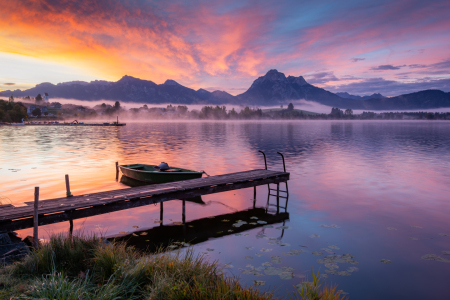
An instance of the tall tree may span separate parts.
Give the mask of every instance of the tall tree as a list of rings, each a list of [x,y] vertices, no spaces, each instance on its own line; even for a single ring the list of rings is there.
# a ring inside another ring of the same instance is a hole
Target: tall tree
[[[41,110],[40,108],[36,108],[32,111],[32,115],[35,116],[39,116],[37,117],[41,116]]]
[[[42,94],[38,94],[35,99],[36,103],[38,103],[42,101],[43,99],[41,95]]]

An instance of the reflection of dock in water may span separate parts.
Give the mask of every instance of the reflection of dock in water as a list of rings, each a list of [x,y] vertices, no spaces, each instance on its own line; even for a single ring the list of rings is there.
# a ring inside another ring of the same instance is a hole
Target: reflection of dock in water
[[[108,237],[117,241],[126,241],[127,244],[135,247],[141,250],[154,251],[161,247],[166,247],[174,242],[186,242],[190,244],[197,244],[205,241],[211,238],[216,238],[234,234],[271,224],[282,222],[289,219],[289,213],[268,214],[266,209],[262,208],[252,208],[254,209],[245,210],[213,217],[208,217],[187,222],[183,225],[158,225],[150,229],[139,231],[123,236]],[[236,227],[232,226],[240,220],[248,223]]]

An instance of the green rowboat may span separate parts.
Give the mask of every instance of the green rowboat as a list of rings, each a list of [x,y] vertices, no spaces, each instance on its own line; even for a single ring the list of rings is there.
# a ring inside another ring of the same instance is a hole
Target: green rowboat
[[[202,172],[180,168],[175,167],[171,167],[166,170],[159,170],[157,165],[133,164],[129,165],[118,165],[123,175],[133,179],[149,183],[163,183],[179,181],[193,179],[197,178],[201,178],[204,172]]]

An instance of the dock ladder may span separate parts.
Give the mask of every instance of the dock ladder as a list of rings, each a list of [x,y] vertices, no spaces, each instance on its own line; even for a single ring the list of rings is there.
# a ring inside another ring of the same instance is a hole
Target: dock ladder
[[[268,212],[270,206],[275,206],[276,208],[276,212],[278,215],[279,211],[279,208],[283,208],[286,212],[287,211],[287,207],[289,194],[288,189],[288,184],[286,180],[285,185],[285,190],[281,190],[280,187],[280,183],[276,183],[276,188],[272,188],[270,183],[269,185],[268,183],[268,197],[267,201],[266,212]],[[285,160],[283,154],[279,152],[276,153],[282,157],[283,165],[283,169],[285,173],[286,171]],[[263,155],[264,156],[265,168],[267,171],[267,162],[265,153],[263,151],[259,150]],[[280,202],[280,198],[284,198],[286,200],[285,205],[284,207],[280,205],[279,200]],[[271,204],[270,202],[271,196],[276,197],[276,204]],[[273,192],[277,193],[275,194],[271,193]],[[275,210],[270,210],[274,212],[275,212]],[[282,194],[279,193],[284,193]]]

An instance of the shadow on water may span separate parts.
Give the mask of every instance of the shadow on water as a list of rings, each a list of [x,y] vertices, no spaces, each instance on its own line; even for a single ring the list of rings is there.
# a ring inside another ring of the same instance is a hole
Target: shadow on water
[[[232,213],[203,218],[195,220],[182,224],[160,225],[147,230],[137,231],[131,234],[124,236],[114,236],[109,238],[118,241],[125,242],[129,245],[141,250],[146,251],[153,252],[160,248],[173,247],[172,244],[179,244],[183,243],[196,244],[204,242],[212,238],[218,238],[247,231],[256,228],[270,225],[271,224],[283,222],[289,219],[289,213],[286,212],[277,214],[273,214],[267,213],[265,208],[253,208]]]
[[[129,245],[143,251],[154,252],[161,248],[173,249],[182,246],[198,244],[206,241],[212,238],[218,238],[251,230],[256,228],[272,226],[270,224],[280,223],[290,219],[287,210],[287,199],[284,207],[279,206],[276,211],[269,209],[272,205],[270,199],[272,195],[268,195],[266,207],[254,207],[250,209],[238,211],[232,213],[224,214],[202,218],[188,222],[177,222],[167,225],[163,225],[163,206],[160,202],[160,219],[153,221],[158,225],[152,228],[144,230],[138,230],[130,234],[108,237],[109,240],[114,240],[120,242],[125,242]],[[131,187],[141,186],[150,184],[132,179],[122,175],[120,182]],[[207,205],[200,196],[196,197],[190,198],[184,200],[203,205]],[[280,207],[284,208],[285,212],[279,212]],[[282,237],[284,233],[284,229],[282,229]],[[179,200],[170,200],[173,201],[181,201]]]

